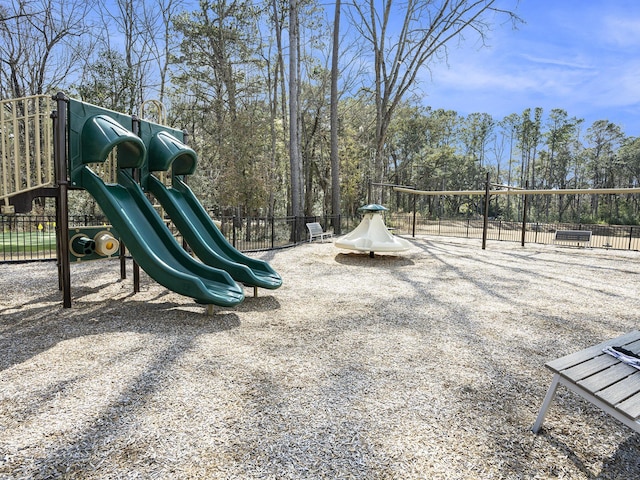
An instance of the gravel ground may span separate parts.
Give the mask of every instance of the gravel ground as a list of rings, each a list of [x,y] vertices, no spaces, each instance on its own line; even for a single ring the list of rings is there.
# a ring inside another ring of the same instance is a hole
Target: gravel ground
[[[54,263],[0,264],[0,478],[57,479],[349,479],[628,479],[640,477],[640,436],[560,386],[540,436],[529,431],[552,377],[544,362],[638,328],[640,253],[489,241],[484,252],[477,240],[426,237],[413,239],[409,252],[374,256],[338,250],[330,241],[254,255],[269,261],[285,280],[278,291],[260,291],[256,299],[248,288],[246,301],[234,309],[216,308],[210,317],[203,306],[166,290],[142,274],[142,292],[133,295],[131,279],[120,280],[117,260],[72,264],[73,308],[63,310]]]

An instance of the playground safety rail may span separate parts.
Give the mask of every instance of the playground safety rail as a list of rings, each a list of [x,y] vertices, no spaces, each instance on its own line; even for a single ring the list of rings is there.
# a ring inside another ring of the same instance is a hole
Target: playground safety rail
[[[12,207],[9,203],[9,198],[17,194],[52,185],[54,181],[52,122],[50,118],[52,110],[52,97],[45,95],[37,95],[18,99],[4,100],[0,101],[0,204],[3,214],[12,214]]]

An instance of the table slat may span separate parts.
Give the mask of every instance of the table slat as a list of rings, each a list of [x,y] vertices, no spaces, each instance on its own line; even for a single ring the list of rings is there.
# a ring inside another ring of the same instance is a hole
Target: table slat
[[[584,379],[577,382],[582,387],[591,392],[597,392],[623,379],[636,372],[636,369],[621,362]]]
[[[624,347],[629,350],[633,352],[633,353],[640,354],[640,340],[633,342],[625,345]]]
[[[640,393],[640,371],[596,393],[596,395],[604,401],[614,406],[630,397]]]
[[[579,364],[588,360],[601,353],[603,348],[610,345],[620,346],[624,346],[640,340],[640,331],[635,330],[616,338],[608,340],[599,344],[554,360],[547,363],[546,366],[551,370],[556,373]]]
[[[622,402],[616,406],[617,409],[631,418],[637,421],[640,416],[640,393],[639,393]]]
[[[579,364],[573,367],[560,371],[561,375],[575,382],[577,382],[612,366],[620,361],[610,355],[601,353],[600,355]]]

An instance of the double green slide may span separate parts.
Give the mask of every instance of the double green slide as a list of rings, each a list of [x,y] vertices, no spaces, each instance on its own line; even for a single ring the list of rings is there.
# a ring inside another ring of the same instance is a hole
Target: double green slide
[[[69,161],[70,178],[73,186],[83,188],[91,194],[117,231],[134,259],[149,276],[170,290],[192,298],[199,303],[231,307],[243,301],[245,292],[238,282],[250,287],[276,289],[282,284],[282,279],[268,263],[242,254],[230,244],[215,225],[185,181],[185,176],[194,173],[198,158],[194,151],[182,143],[179,131],[148,122],[140,122],[138,135],[126,128],[132,118],[96,106],[71,100],[69,111]],[[188,254],[176,240],[145,194],[145,190],[157,199],[196,255],[197,259]],[[103,163],[112,151],[116,151],[118,167],[118,183],[106,183],[88,166],[93,163]],[[152,172],[169,171],[172,185],[167,188]],[[133,177],[136,171],[140,171],[138,183]]]

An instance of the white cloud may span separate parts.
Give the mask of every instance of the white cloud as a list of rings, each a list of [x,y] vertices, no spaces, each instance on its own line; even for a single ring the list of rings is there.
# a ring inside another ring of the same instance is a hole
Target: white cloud
[[[608,15],[603,18],[602,23],[602,30],[600,33],[602,41],[606,44],[612,45],[619,48],[636,48],[640,46],[640,17],[631,18],[620,16]]]
[[[526,61],[532,63],[550,65],[569,68],[580,69],[589,69],[593,68],[591,62],[579,58],[567,59],[560,57],[545,57],[524,53],[520,56]]]
[[[614,107],[637,106],[640,102],[640,84],[638,80],[640,77],[640,60],[636,60],[622,65],[614,65],[607,68],[595,79],[588,84],[594,105],[608,107]]]
[[[464,115],[473,112],[486,112],[497,118],[513,113],[520,113],[526,108],[542,107],[547,113],[554,108],[565,109],[569,115],[585,119],[588,125],[598,119],[607,119],[625,126],[629,135],[640,135],[640,13],[640,2],[630,4],[612,0],[603,5],[595,0],[555,1],[538,0],[527,3],[530,11],[522,13],[529,23],[518,31],[504,30],[494,37],[491,48],[478,50],[469,45],[449,51],[449,68],[445,65],[436,65],[432,67],[433,77],[422,75],[421,86],[426,95],[424,103],[435,108],[453,109]]]

